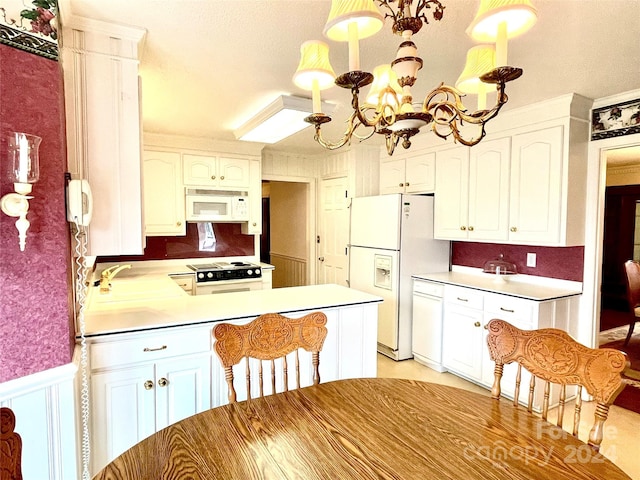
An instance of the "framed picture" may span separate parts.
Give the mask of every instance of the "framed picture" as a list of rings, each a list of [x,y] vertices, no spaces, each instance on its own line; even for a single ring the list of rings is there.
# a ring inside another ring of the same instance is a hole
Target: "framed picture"
[[[626,135],[636,133],[640,133],[640,99],[633,100],[592,110],[592,119],[591,140],[597,140],[612,137]]]

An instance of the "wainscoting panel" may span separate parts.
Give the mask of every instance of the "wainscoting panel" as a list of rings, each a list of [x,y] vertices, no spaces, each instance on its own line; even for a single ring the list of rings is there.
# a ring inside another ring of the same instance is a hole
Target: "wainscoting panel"
[[[16,416],[16,431],[22,438],[22,471],[24,479],[53,480],[65,480],[79,478],[76,431],[75,397],[74,380],[77,370],[77,364],[68,364],[0,384],[0,406],[11,408]]]
[[[307,261],[304,259],[291,257],[271,252],[270,255],[270,262],[274,267],[272,284],[273,288],[308,285],[307,266]]]

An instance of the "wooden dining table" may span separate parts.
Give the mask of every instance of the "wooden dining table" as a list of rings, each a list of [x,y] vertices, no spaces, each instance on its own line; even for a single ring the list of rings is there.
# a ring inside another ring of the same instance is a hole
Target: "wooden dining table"
[[[336,381],[215,408],[182,420],[150,436],[116,458],[95,476],[95,480],[212,479],[323,479],[401,479],[414,480],[429,479],[482,480],[515,479],[630,479],[627,475],[610,461],[573,436],[508,401],[497,401],[487,396],[452,387],[412,380],[381,378],[368,378]]]

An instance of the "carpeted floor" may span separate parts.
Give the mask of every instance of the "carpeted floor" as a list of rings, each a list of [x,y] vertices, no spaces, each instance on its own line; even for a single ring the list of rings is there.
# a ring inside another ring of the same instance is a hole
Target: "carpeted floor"
[[[614,348],[625,352],[631,363],[631,370],[625,375],[627,386],[615,400],[614,405],[640,413],[640,325],[636,325],[634,333],[627,346],[624,346],[624,341],[629,326],[624,326],[616,328],[600,333],[600,348]]]

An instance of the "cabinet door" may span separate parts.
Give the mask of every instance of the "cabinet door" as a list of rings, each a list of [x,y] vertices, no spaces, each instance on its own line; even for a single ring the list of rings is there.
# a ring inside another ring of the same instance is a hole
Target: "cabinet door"
[[[247,159],[223,157],[218,157],[218,164],[219,186],[227,188],[248,189],[250,185],[250,161]]]
[[[466,239],[468,222],[468,183],[469,161],[469,147],[460,147],[436,153],[436,178],[434,208],[434,237],[438,239]]]
[[[186,235],[185,208],[185,195],[182,180],[181,158],[179,153],[151,151],[145,151],[143,156],[144,166],[144,200],[145,232],[146,236],[171,235]]]
[[[262,192],[261,169],[261,164],[260,160],[251,160],[249,167],[250,171],[249,178],[250,182],[249,187],[249,221],[242,224],[242,233],[247,234],[258,235],[262,234]]]
[[[406,193],[430,193],[434,192],[435,186],[435,153],[426,153],[406,158],[406,164],[405,189]]]
[[[469,210],[468,239],[473,240],[508,240],[509,189],[510,151],[510,138],[503,138],[494,140],[484,141],[470,149],[469,174],[469,193],[468,206]]]
[[[185,185],[204,186],[218,186],[219,183],[217,167],[218,163],[216,157],[199,155],[183,154],[183,180]]]
[[[405,189],[405,159],[396,159],[394,160],[390,160],[382,161],[380,165],[380,194],[400,193],[404,193]]]
[[[563,126],[559,126],[514,136],[512,142],[513,153],[511,179],[510,208],[510,227],[509,240],[519,243],[540,244],[559,244],[560,238],[562,209],[563,143]]]
[[[112,370],[91,375],[92,460],[93,472],[96,472],[127,449],[155,432],[155,386],[153,365],[148,364],[142,366]]]
[[[187,417],[203,411],[211,407],[210,393],[211,389],[211,353],[187,357],[177,357],[157,362],[156,367],[156,429],[159,430]]]
[[[480,381],[482,376],[483,338],[483,311],[464,307],[446,302],[444,308],[443,333],[443,364],[445,368],[475,381]]]

